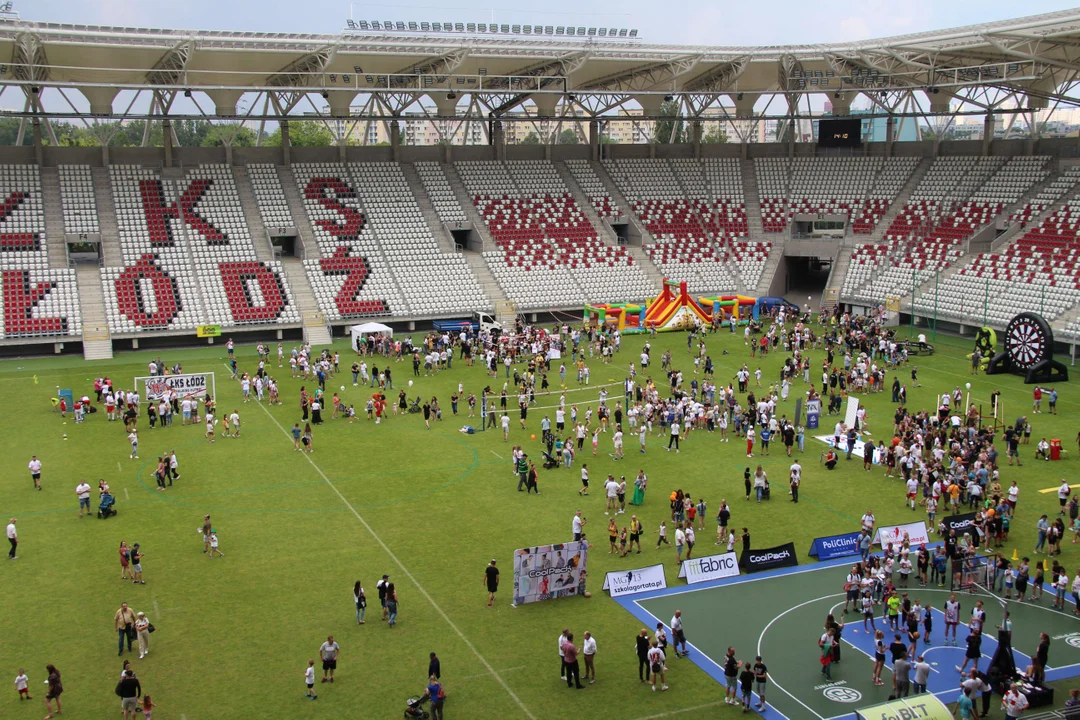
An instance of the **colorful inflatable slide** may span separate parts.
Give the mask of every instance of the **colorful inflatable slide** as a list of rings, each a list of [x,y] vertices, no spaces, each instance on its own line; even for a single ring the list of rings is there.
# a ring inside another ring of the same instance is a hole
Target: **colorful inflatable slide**
[[[677,283],[665,279],[661,294],[650,302],[646,311],[643,325],[646,330],[654,328],[658,331],[681,330],[713,322],[711,315],[703,310],[701,306],[689,296],[686,282]],[[673,292],[673,288],[677,288],[677,292]]]
[[[599,303],[595,304],[587,304],[584,309],[584,323],[599,326],[609,325],[609,329],[616,329],[622,332],[639,332],[643,330],[641,319],[643,308],[639,305],[631,303]]]
[[[740,295],[722,295],[724,296],[701,297],[697,299],[704,308],[711,310],[713,316],[718,316],[719,320],[724,323],[730,322],[731,316],[735,314],[738,324],[745,324],[752,318],[756,320],[758,316],[757,299]]]

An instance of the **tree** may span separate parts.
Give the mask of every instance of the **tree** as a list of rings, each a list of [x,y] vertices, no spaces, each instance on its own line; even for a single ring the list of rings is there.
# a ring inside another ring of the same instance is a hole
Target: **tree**
[[[530,131],[527,135],[518,142],[518,144],[523,145],[537,145],[541,144],[540,138],[535,131]]]
[[[702,144],[724,144],[729,142],[729,136],[717,127],[716,127],[703,136],[701,140]]]
[[[230,143],[232,147],[251,147],[255,145],[257,137],[255,131],[243,125],[235,130],[226,126],[214,125],[208,131],[199,144],[203,147],[217,147],[225,145],[224,138],[231,138]]]
[[[289,124],[289,138],[291,146],[303,147],[333,146],[334,142],[332,134],[322,121],[291,120]],[[281,132],[279,127],[265,140],[264,145],[279,146],[281,142]]]
[[[580,143],[580,139],[576,130],[574,129],[564,129],[559,134],[557,138],[557,144],[575,145]]]
[[[673,101],[662,103],[660,111],[660,118],[654,124],[654,142],[662,144],[681,144],[686,142],[684,124],[680,116],[679,105]]]

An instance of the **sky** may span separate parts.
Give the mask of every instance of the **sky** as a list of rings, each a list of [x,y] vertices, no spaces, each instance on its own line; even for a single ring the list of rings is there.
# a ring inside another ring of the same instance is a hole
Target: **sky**
[[[761,6],[754,2],[713,2],[625,0],[618,2],[595,0],[551,0],[542,4],[527,3],[518,8],[509,0],[450,0],[405,0],[401,3],[349,2],[342,0],[259,0],[184,0],[180,3],[139,0],[15,0],[15,10],[26,20],[80,24],[189,29],[314,33],[338,33],[351,13],[355,19],[516,23],[636,28],[644,42],[698,45],[771,45],[853,41],[961,26],[1068,9],[1076,0],[1019,3],[1000,0],[906,0],[901,2],[880,0],[773,0]]]

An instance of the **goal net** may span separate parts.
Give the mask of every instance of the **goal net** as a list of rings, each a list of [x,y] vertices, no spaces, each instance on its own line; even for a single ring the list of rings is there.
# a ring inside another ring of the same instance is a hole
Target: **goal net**
[[[141,376],[135,378],[135,387],[139,394],[142,402],[159,401],[164,395],[167,389],[175,392],[180,400],[187,398],[197,399],[209,395],[216,398],[215,372],[210,372],[202,373],[156,376]]]
[[[952,590],[957,591],[975,592],[977,587],[982,588],[988,586],[991,582],[990,571],[992,567],[992,557],[976,555],[969,557],[952,560],[952,580],[950,586]]]

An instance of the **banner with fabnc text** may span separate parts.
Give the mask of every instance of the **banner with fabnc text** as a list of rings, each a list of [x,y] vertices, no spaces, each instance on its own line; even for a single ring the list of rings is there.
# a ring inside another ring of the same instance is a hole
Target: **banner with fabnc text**
[[[844,534],[813,539],[809,553],[810,556],[815,556],[820,560],[827,560],[833,558],[860,554],[859,543],[861,532],[853,532]]]
[[[540,546],[516,550],[514,556],[514,606],[529,603],[584,594],[586,587],[587,542],[583,541],[574,541],[569,543]]]

